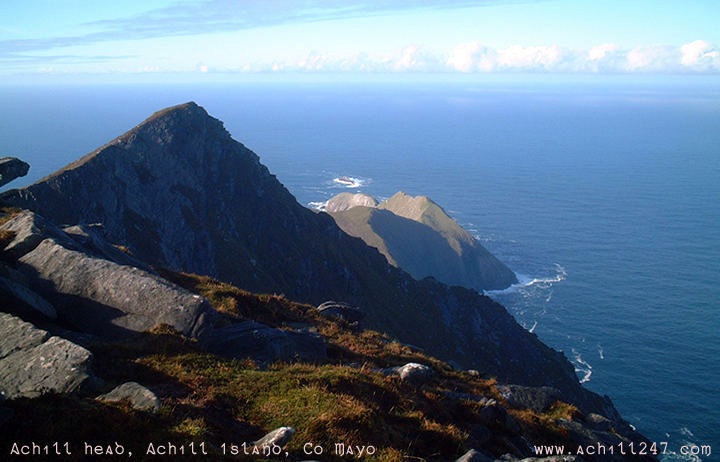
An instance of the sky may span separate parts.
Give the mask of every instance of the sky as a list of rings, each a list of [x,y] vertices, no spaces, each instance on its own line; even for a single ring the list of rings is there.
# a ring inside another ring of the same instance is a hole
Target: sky
[[[104,81],[108,80],[161,81],[171,76],[189,81],[217,78],[233,80],[255,75],[336,75],[367,76],[382,74],[419,75],[562,74],[720,75],[720,1],[716,0],[327,0],[132,0],[114,1],[82,0],[1,0],[0,5],[0,81],[7,83],[62,80]]]

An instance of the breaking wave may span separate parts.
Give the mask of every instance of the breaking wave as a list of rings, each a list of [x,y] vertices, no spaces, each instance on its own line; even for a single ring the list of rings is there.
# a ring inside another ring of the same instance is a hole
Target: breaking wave
[[[592,366],[582,358],[581,354],[574,348],[570,351],[572,351],[574,357],[575,371],[576,372],[583,374],[583,376],[580,381],[580,383],[585,383],[589,382],[592,375]]]
[[[358,188],[367,184],[368,180],[355,177],[347,176],[341,176],[335,178],[332,180],[334,184],[347,188]]]
[[[320,211],[326,211],[327,201],[323,201],[325,202],[310,202],[307,204],[309,208]]]

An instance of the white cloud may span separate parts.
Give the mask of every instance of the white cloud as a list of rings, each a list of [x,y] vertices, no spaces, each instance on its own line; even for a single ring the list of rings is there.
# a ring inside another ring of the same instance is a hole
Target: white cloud
[[[691,43],[683,45],[681,48],[682,57],[681,62],[683,65],[698,71],[720,71],[720,49],[715,45],[709,42],[702,40],[697,40]]]
[[[628,53],[626,58],[627,70],[641,72],[675,72],[681,70],[679,67],[681,54],[679,49],[675,47],[662,45],[636,47]]]
[[[489,72],[495,69],[497,60],[497,53],[493,50],[484,46],[478,42],[468,42],[456,46],[452,54],[446,63],[449,68],[462,72],[474,72],[478,71],[485,72]]]
[[[478,73],[501,72],[611,73],[720,73],[720,48],[710,42],[699,40],[679,47],[660,45],[639,47],[628,50],[611,43],[602,44],[586,49],[572,49],[556,45],[544,46],[526,46],[516,45],[499,49],[492,48],[475,41],[458,44],[449,51],[428,48],[418,44],[412,44],[389,54],[373,55],[361,52],[348,56],[334,56],[315,50],[294,61],[284,61],[259,62],[241,65],[233,70],[241,72],[355,72],[366,73],[389,72],[397,73],[446,72]]]

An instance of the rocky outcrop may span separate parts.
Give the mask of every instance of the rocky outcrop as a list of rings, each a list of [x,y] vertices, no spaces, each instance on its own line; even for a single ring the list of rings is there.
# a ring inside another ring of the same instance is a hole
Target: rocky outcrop
[[[15,231],[15,239],[6,247],[6,252],[18,258],[17,267],[29,280],[30,288],[52,303],[60,319],[85,332],[106,336],[119,336],[132,332],[146,331],[159,324],[168,324],[184,335],[201,338],[212,328],[216,312],[205,299],[189,292],[153,274],[92,255],[92,251],[83,248],[55,226],[32,212],[23,212],[10,220],[0,228]]]
[[[554,403],[562,399],[562,394],[559,390],[549,387],[527,387],[516,385],[499,385],[498,389],[501,394],[511,406],[518,408],[527,408],[539,413],[548,411]]]
[[[327,359],[327,353],[324,340],[321,336],[312,333],[278,329],[253,321],[244,321],[216,329],[210,334],[207,343],[208,350],[222,356],[238,359],[250,358],[261,363],[271,363],[277,361],[291,361],[320,362]]]
[[[128,382],[118,386],[109,392],[95,398],[100,401],[111,402],[128,401],[132,408],[145,411],[156,412],[160,409],[161,403],[157,396],[150,390],[143,386],[135,382]]]
[[[478,290],[503,289],[517,282],[514,273],[482,246],[476,239],[460,226],[438,205],[425,196],[412,197],[400,192],[376,206],[372,205],[364,206],[362,200],[349,193],[343,193],[330,200],[326,209],[345,232],[359,238],[382,253],[390,264],[400,267],[417,279],[431,276],[446,284],[462,286]]]
[[[18,159],[13,157],[0,158],[0,188],[16,178],[25,176],[29,170],[30,165]]]
[[[318,312],[323,316],[331,318],[341,319],[351,324],[360,322],[365,316],[361,309],[344,302],[327,301],[317,306]]]
[[[340,212],[347,210],[354,207],[361,206],[375,208],[378,203],[373,197],[367,194],[361,193],[351,194],[353,193],[344,192],[335,196],[328,201],[325,206],[325,211],[329,213]]]
[[[257,448],[261,448],[265,446],[269,446],[271,447],[276,446],[283,448],[290,442],[295,433],[295,429],[292,427],[279,427],[253,443],[253,446]]]
[[[401,381],[409,383],[418,386],[420,386],[430,381],[434,374],[433,370],[429,367],[425,365],[417,363],[407,363],[406,365],[382,369],[379,371],[386,376],[395,376],[399,377]]]
[[[595,396],[588,400],[568,360],[519,326],[503,307],[473,290],[448,286],[431,279],[418,280],[390,265],[378,251],[341,231],[328,213],[316,213],[300,205],[259,160],[258,156],[233,139],[221,124],[193,102],[160,111],[130,131],[52,175],[28,187],[3,193],[1,199],[15,206],[30,209],[54,222],[68,225],[102,223],[108,241],[128,249],[135,257],[156,266],[211,276],[256,293],[283,293],[291,299],[315,305],[329,299],[343,300],[354,306],[362,306],[367,327],[386,332],[406,343],[418,345],[439,358],[456,360],[461,366],[475,368],[502,381],[524,385],[556,387],[569,400],[580,399],[595,407],[587,409],[608,416],[605,399]],[[200,321],[203,309],[193,303],[171,314],[151,311],[149,292],[171,303],[178,294],[146,272],[122,266],[98,256],[89,257],[71,249],[78,241],[66,242],[50,238],[21,257],[23,266],[47,287],[57,283],[65,296],[55,301],[38,288],[37,292],[53,304],[59,314],[82,324],[81,312],[96,317],[93,323],[131,329],[144,328],[153,321],[158,322],[165,314],[184,333],[195,334],[205,323]],[[415,217],[413,209],[389,205],[385,211]],[[463,249],[461,236],[451,230],[445,236]],[[79,274],[70,274],[62,265],[78,264]],[[72,303],[81,299],[97,300],[93,306]],[[435,213],[420,219],[429,228]],[[123,302],[126,296],[133,300],[130,307]]]
[[[35,397],[48,393],[73,393],[92,378],[89,371],[92,355],[89,351],[67,340],[54,336],[12,315],[0,313],[0,392],[4,398]]]

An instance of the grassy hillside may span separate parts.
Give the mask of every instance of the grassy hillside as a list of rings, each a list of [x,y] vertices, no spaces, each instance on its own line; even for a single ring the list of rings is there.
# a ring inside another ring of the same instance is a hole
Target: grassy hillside
[[[561,442],[566,437],[554,421],[560,417],[570,418],[578,412],[571,406],[559,402],[546,415],[525,410],[510,410],[512,425],[496,415],[489,416],[482,404],[450,394],[480,395],[497,400],[501,408],[507,407],[491,378],[461,372],[440,361],[375,331],[357,332],[343,322],[322,318],[314,307],[289,301],[282,295],[256,295],[206,277],[162,271],[165,277],[207,298],[226,316],[252,319],[281,328],[302,323],[318,330],[328,342],[329,363],[323,364],[275,364],[262,368],[251,360],[229,360],[203,352],[195,341],[188,340],[162,325],[136,339],[112,342],[89,341],[87,346],[95,355],[94,370],[107,381],[105,388],[133,379],[152,389],[162,400],[162,409],[157,415],[136,411],[123,404],[103,404],[89,396],[69,397],[49,396],[5,402],[5,406],[15,411],[12,420],[4,426],[2,440],[8,451],[12,442],[47,441],[75,441],[72,460],[83,460],[81,441],[104,445],[120,442],[140,460],[156,460],[145,454],[148,442],[205,443],[208,451],[221,460],[223,444],[249,442],[280,426],[293,426],[297,433],[286,449],[292,461],[313,458],[302,453],[307,441],[324,447],[323,461],[344,460],[332,454],[335,443],[376,447],[376,454],[362,460],[401,461],[407,455],[423,460],[453,460],[472,446],[497,455],[512,451],[518,431],[536,441]],[[376,372],[375,368],[399,365],[415,361],[432,367],[436,373],[431,382],[419,388]],[[485,427],[491,433],[479,440],[477,426]]]

